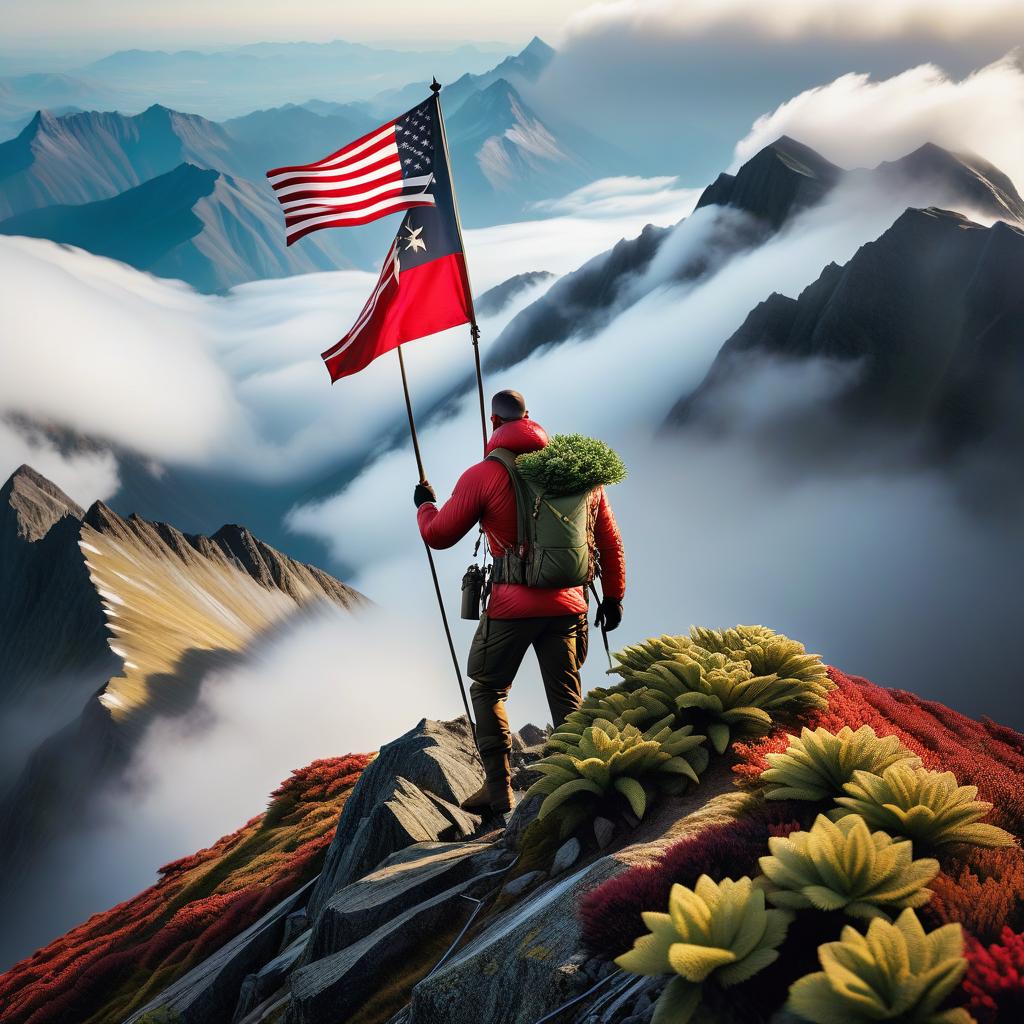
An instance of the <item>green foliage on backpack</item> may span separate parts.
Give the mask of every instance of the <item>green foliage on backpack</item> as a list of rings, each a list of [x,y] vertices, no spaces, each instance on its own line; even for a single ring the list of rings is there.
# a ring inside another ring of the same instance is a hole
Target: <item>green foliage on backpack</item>
[[[920,766],[920,759],[907,750],[896,736],[879,738],[870,726],[864,725],[855,731],[847,725],[834,734],[824,728],[813,730],[803,728],[799,737],[789,734],[789,745],[785,752],[765,755],[770,767],[761,773],[761,779],[769,785],[766,795],[769,799],[794,799],[814,802],[841,795],[844,787],[859,770],[879,775],[892,764],[902,763],[915,767]]]
[[[1003,829],[981,821],[993,807],[990,803],[976,800],[977,786],[959,786],[953,773],[929,771],[901,762],[890,766],[879,775],[856,770],[853,780],[845,785],[845,794],[835,801],[840,806],[828,815],[835,821],[851,814],[860,814],[871,828],[884,830],[930,847],[954,843],[967,843],[989,847],[1013,846],[1015,838]]]
[[[947,924],[926,934],[912,909],[904,910],[893,924],[877,918],[870,923],[865,936],[849,925],[842,930],[841,939],[818,947],[823,971],[806,975],[791,986],[786,1009],[812,1024],[868,1024],[880,1021],[894,1021],[903,1024],[973,1024],[973,1018],[965,1008],[938,1009],[957,986],[968,967],[963,955],[963,934],[960,924]]]
[[[550,497],[559,497],[589,491],[599,486],[616,484],[625,479],[627,472],[625,465],[616,452],[602,441],[579,434],[559,435],[551,438],[547,446],[537,451],[519,455],[516,459],[516,467],[525,480]]]
[[[645,912],[641,916],[650,933],[637,939],[632,950],[618,957],[615,964],[632,973],[649,976],[673,973],[677,975],[664,990],[656,1006],[652,1024],[686,1024],[701,1002],[701,985],[710,978],[723,987],[739,984],[775,962],[793,915],[783,910],[766,909],[764,892],[754,886],[749,876],[735,881],[727,878],[718,883],[702,874],[693,890],[680,884],[672,885],[667,913]]]
[[[768,898],[773,905],[794,910],[810,908],[826,911],[842,911],[855,918],[888,917],[887,912],[920,906],[931,898],[931,891],[926,887],[939,871],[939,861],[929,858],[914,860],[911,841],[895,841],[885,832],[871,832],[862,817],[851,815],[834,824],[825,815],[819,815],[811,829],[769,839],[770,855],[759,858],[760,867],[769,881]]]

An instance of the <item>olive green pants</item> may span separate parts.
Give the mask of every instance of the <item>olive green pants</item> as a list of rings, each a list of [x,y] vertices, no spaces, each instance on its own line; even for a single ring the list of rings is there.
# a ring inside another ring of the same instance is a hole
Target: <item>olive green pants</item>
[[[532,646],[536,653],[554,727],[558,727],[567,715],[579,707],[581,700],[580,670],[586,658],[588,643],[587,613],[572,615],[510,619],[492,619],[482,616],[469,652],[467,671],[472,680],[471,695],[476,720],[478,744],[481,754],[511,750],[511,736],[504,704],[528,648]]]

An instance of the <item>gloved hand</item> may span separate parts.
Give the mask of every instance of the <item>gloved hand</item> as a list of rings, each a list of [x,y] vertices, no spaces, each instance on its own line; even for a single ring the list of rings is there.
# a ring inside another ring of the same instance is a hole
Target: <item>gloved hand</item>
[[[436,503],[436,495],[434,490],[428,481],[422,481],[416,485],[414,492],[414,502],[417,509],[423,504],[429,502]]]
[[[621,623],[623,611],[621,599],[604,597],[599,605],[595,621],[595,626],[603,626],[604,632],[610,632],[617,628]]]

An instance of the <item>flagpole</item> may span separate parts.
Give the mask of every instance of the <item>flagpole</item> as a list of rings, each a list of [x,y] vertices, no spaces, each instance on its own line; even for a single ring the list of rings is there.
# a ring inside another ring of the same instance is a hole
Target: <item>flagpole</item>
[[[466,692],[465,686],[444,603],[432,552],[425,539],[424,544],[441,617],[467,718],[475,741],[476,737],[476,729]],[[410,430],[420,483],[427,483],[413,411],[401,345],[396,348],[400,368],[404,395]]]
[[[456,225],[468,285],[470,310],[470,329],[473,348],[483,443],[485,450],[488,440],[484,393],[479,345],[480,330],[477,323],[467,256],[462,229],[460,212],[455,187],[453,170],[448,145],[444,118],[439,95],[442,86],[434,77],[430,88],[436,101],[441,136],[451,191]]]

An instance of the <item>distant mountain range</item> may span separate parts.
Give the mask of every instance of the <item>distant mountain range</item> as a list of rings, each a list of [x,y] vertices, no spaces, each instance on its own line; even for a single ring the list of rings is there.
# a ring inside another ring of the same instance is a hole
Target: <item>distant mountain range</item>
[[[0,488],[0,669],[6,681],[0,705],[0,728],[6,733],[32,711],[34,751],[22,751],[21,766],[9,760],[0,783],[0,831],[5,837],[0,864],[0,899],[33,875],[34,856],[50,838],[86,822],[89,802],[102,796],[124,766],[148,725],[162,716],[183,714],[195,703],[200,682],[208,672],[235,664],[247,650],[321,601],[352,610],[366,601],[360,594],[315,567],[295,561],[259,540],[243,527],[228,524],[211,537],[184,534],[167,524],[120,516],[98,501],[85,512],[48,480],[24,465]]]
[[[244,281],[353,266],[375,269],[386,246],[387,224],[360,232],[322,232],[289,249],[284,243],[281,214],[263,177],[270,167],[316,160],[418,101],[427,89],[425,83],[394,91],[374,104],[311,102],[257,111],[220,123],[155,104],[135,116],[113,112],[37,113],[15,138],[0,144],[0,233],[29,235],[75,245],[164,277],[181,278],[202,291],[219,292]],[[449,117],[449,139],[464,222],[469,226],[520,219],[534,201],[556,197],[595,179],[629,170],[624,156],[580,128],[557,117],[552,124],[529,107],[513,83],[528,85],[541,74],[555,51],[536,38],[521,53],[480,74],[466,73],[442,94]],[[105,69],[206,61],[210,55],[159,55],[126,52],[101,62]],[[61,96],[72,90],[60,75],[50,90]]]
[[[702,245],[657,277],[647,272],[674,229],[648,225],[638,237],[623,241],[554,283],[543,296],[514,317],[489,349],[485,367],[496,370],[510,366],[541,348],[589,335],[667,280],[680,284],[694,283],[713,273],[735,255],[758,244],[790,222],[800,212],[820,202],[841,182],[873,184],[910,204],[945,206],[1024,224],[1024,202],[1005,173],[974,155],[953,153],[929,143],[904,157],[871,169],[842,170],[804,144],[784,136],[755,154],[734,174],[721,174],[702,194],[695,208],[711,220]]]

